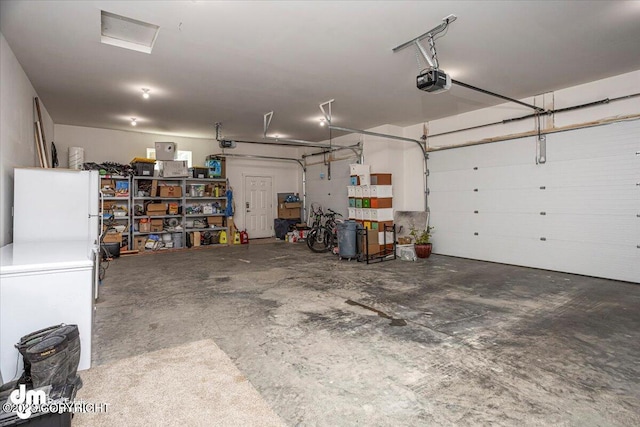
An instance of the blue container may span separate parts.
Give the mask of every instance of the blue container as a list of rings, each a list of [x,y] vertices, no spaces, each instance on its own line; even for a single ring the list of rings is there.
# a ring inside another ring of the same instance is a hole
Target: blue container
[[[351,176],[350,179],[350,185],[354,186],[358,185],[358,177],[356,176]]]

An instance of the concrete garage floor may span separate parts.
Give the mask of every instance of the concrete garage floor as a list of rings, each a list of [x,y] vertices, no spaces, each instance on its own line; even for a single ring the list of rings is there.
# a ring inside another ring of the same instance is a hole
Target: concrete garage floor
[[[372,265],[343,261],[329,254],[312,254],[304,245],[274,242],[122,258],[110,264],[97,308],[93,361],[99,365],[134,355],[210,338],[218,344],[287,424],[292,425],[575,425],[640,425],[640,285],[440,256],[412,263],[399,260]],[[407,321],[407,326],[390,326],[390,320],[360,306],[345,303],[350,299]]]

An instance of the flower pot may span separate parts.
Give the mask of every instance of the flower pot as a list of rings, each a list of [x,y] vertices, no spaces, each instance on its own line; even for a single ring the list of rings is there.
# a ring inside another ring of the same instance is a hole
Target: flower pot
[[[416,254],[418,258],[428,258],[431,254],[432,248],[432,244],[430,243],[426,243],[428,244],[416,244],[414,245]]]

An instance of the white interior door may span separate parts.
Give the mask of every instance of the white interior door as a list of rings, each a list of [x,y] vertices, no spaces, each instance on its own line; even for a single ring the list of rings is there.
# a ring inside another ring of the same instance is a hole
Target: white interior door
[[[244,205],[245,213],[245,226],[250,238],[264,238],[273,236],[273,198],[272,177],[264,176],[244,176],[245,182],[244,189],[245,201]]]
[[[435,229],[433,240],[435,253],[635,282],[640,282],[640,158],[640,121],[632,121],[547,135],[547,163],[535,165],[535,138],[529,138],[448,150],[431,153],[429,162],[430,174],[429,178],[431,218],[430,223]]]

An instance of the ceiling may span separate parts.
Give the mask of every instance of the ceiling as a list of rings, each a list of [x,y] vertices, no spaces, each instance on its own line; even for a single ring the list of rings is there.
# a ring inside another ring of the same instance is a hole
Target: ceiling
[[[334,125],[363,129],[385,124],[405,126],[495,105],[503,101],[455,85],[448,93],[428,94],[415,88],[415,78],[419,70],[413,47],[394,54],[391,49],[431,29],[452,13],[459,17],[436,43],[440,67],[461,81],[517,99],[640,69],[640,1],[468,1],[365,2],[361,1],[257,1],[253,2],[161,1],[1,1],[0,28],[56,124],[131,130],[130,117],[137,117],[137,131],[206,138],[214,136],[214,122],[222,122],[225,138],[261,139],[264,113],[275,111],[269,134],[314,141],[328,139],[328,129],[319,127],[319,104],[333,98]],[[151,55],[100,43],[100,14],[102,10],[161,26]],[[141,88],[151,88],[151,99],[143,100]]]

